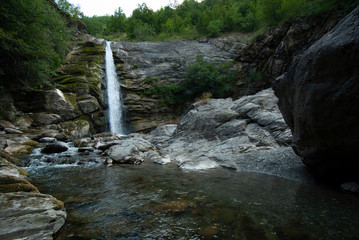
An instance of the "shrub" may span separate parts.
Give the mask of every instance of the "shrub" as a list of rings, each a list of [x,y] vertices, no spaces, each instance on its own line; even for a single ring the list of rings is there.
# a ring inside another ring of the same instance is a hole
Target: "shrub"
[[[236,75],[235,71],[231,70],[233,63],[231,62],[217,66],[215,64],[208,61],[204,60],[203,56],[199,55],[194,63],[190,63],[185,73],[185,87],[190,93],[193,99],[199,96],[204,92],[209,92],[215,97],[224,97],[229,95],[232,89],[233,84],[236,80]]]

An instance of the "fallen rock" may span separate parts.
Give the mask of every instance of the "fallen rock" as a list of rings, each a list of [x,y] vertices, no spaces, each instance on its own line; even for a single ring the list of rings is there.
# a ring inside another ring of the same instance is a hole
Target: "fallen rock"
[[[12,143],[5,148],[5,152],[6,152],[12,156],[13,157],[20,157],[20,156],[28,154],[32,152],[33,148],[32,146],[17,144],[19,143]]]
[[[0,193],[20,192],[32,192],[39,193],[39,190],[33,185],[28,181],[22,178],[20,178],[12,176],[0,176]]]
[[[90,135],[90,125],[88,121],[84,120],[76,120],[74,121],[69,121],[60,123],[59,126],[65,134],[71,138],[77,139],[80,138],[85,137]]]
[[[56,141],[57,139],[56,138],[48,137],[44,137],[40,139],[39,138],[39,142],[48,143],[52,143]]]
[[[3,176],[10,177],[15,177],[21,179],[27,180],[28,173],[23,169],[13,164],[4,158],[2,158],[6,156],[1,156],[0,159],[0,177],[5,177]]]
[[[333,181],[349,181],[358,179],[359,164],[357,150],[359,143],[359,105],[355,103],[359,102],[359,72],[358,68],[359,56],[359,6],[347,16],[335,27],[307,50],[297,63],[279,82],[275,88],[276,94],[279,99],[279,106],[286,122],[293,132],[295,152],[302,158],[304,163],[320,177]]]
[[[52,124],[56,124],[60,122],[61,120],[61,119],[60,115],[56,114],[48,113],[34,113],[36,114],[32,114],[31,117],[35,123],[39,126],[47,125]]]
[[[46,102],[45,109],[49,112],[51,112],[60,115],[62,120],[64,121],[73,119],[79,116],[80,115],[73,104],[67,99],[62,91],[58,89],[53,89],[55,90],[50,90],[45,93]]]
[[[16,129],[16,127],[11,123],[7,121],[0,119],[0,129],[3,130],[6,128]]]
[[[149,151],[154,149],[154,147],[149,141],[145,140],[141,134],[130,134],[126,139],[120,140],[120,144],[110,147],[105,153],[112,159],[114,163],[121,163],[138,164],[143,162],[144,160],[145,153]]]
[[[78,103],[83,113],[90,113],[95,111],[99,109],[100,107],[100,106],[96,98],[90,95],[86,99],[80,100],[79,99]]]
[[[50,154],[55,153],[59,153],[64,152],[68,150],[68,147],[67,147],[63,145],[58,143],[53,143],[55,144],[50,144],[44,147],[41,151],[43,153]]]
[[[23,132],[19,130],[12,128],[5,128],[4,131],[8,134],[23,134]]]

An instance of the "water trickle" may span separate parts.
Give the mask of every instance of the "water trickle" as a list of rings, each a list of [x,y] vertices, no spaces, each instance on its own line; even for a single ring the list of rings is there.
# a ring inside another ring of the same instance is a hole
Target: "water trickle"
[[[116,133],[123,135],[125,134],[125,131],[122,116],[123,118],[123,105],[121,93],[120,86],[117,75],[111,47],[111,42],[106,40],[106,67],[107,89],[107,94],[109,109],[109,123],[111,132]]]

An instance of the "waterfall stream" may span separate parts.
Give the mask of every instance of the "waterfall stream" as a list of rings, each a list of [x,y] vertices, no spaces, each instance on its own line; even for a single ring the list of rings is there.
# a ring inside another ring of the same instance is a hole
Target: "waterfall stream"
[[[117,75],[110,41],[106,41],[106,68],[107,90],[107,94],[109,110],[108,112],[109,118],[110,132],[117,133],[123,135],[125,134],[125,131],[122,116],[123,118],[123,105],[121,93],[120,86]]]

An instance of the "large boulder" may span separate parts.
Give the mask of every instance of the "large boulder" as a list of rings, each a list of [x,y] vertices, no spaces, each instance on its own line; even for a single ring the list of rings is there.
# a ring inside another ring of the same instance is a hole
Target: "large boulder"
[[[62,202],[51,196],[38,193],[24,192],[16,192],[12,193],[0,193],[0,239],[53,239],[53,235],[65,224],[66,213]]]
[[[50,144],[44,147],[41,151],[43,153],[50,154],[55,153],[59,153],[64,152],[68,150],[68,147],[67,147],[63,145],[58,143],[53,143],[55,144]]]
[[[53,235],[62,227],[65,221],[66,215],[63,203],[55,198],[49,195],[40,194],[37,188],[28,181],[28,174],[25,170],[14,165],[1,156],[0,161],[0,239],[53,239]]]
[[[106,154],[116,163],[122,163],[139,164],[143,162],[145,157],[148,155],[148,152],[154,149],[154,146],[148,141],[144,139],[142,135],[138,134],[131,134],[126,138],[118,142],[120,143],[113,146],[106,150]]]
[[[285,123],[277,106],[277,100],[272,89],[267,89],[256,94],[233,101],[232,99],[211,99],[207,102],[196,102],[181,119],[174,132],[174,125],[167,125],[153,131],[145,137],[152,143],[159,152],[159,157],[151,159],[158,163],[177,162],[182,169],[191,170],[202,170],[221,166],[236,169],[240,171],[247,171],[264,173],[304,182],[308,181],[308,176],[300,159],[289,146],[291,142],[291,132]]]
[[[293,132],[294,142],[294,149],[298,155],[302,157],[305,164],[321,176],[333,180],[358,178],[357,172],[359,167],[359,163],[357,155],[357,147],[359,143],[359,107],[358,103],[359,99],[359,6],[346,17],[331,31],[325,35],[305,52],[299,61],[279,82],[275,89],[276,94],[279,99],[279,106],[284,116],[286,122]]]

